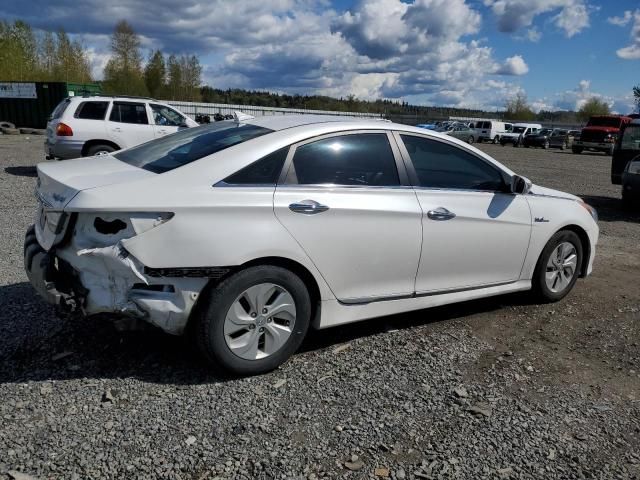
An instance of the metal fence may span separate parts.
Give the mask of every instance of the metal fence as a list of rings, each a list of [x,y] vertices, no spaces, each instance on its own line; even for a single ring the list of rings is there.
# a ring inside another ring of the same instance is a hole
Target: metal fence
[[[216,114],[226,115],[238,111],[256,116],[279,115],[302,114],[311,114],[341,116],[372,118],[381,118],[384,116],[380,114],[354,112],[332,111],[304,109],[295,109],[271,107],[226,104],[171,101],[168,103],[191,117],[195,117],[195,115],[208,115],[212,116]]]

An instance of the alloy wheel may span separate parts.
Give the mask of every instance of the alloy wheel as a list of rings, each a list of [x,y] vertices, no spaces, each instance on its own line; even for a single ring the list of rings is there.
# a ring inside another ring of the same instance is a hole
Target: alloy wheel
[[[557,293],[563,292],[571,283],[576,273],[577,267],[577,251],[574,245],[569,242],[562,242],[552,252],[547,263],[546,273],[545,277],[546,285],[552,293]]]
[[[282,348],[287,342],[293,331],[296,318],[296,306],[292,295],[284,287],[271,283],[262,283],[253,286],[242,292],[232,304],[226,315],[224,323],[224,335],[225,341],[232,353],[246,360],[257,360],[270,356]]]

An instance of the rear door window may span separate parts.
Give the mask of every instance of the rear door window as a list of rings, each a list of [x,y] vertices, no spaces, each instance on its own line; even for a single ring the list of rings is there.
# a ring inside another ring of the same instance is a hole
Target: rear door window
[[[224,183],[228,185],[241,186],[275,186],[278,180],[288,153],[290,147],[285,147],[270,154],[256,161],[225,179]]]
[[[119,123],[140,124],[149,124],[145,103],[120,102],[114,102],[110,117],[110,121]]]
[[[80,104],[76,110],[75,115],[74,113],[75,118],[83,119],[98,120],[104,120],[109,103],[110,102],[104,101],[87,101]]]
[[[287,175],[287,183],[306,185],[324,185],[379,186],[396,186],[400,184],[395,158],[387,137],[386,133],[364,133],[335,136],[304,144],[296,148],[291,168]]]

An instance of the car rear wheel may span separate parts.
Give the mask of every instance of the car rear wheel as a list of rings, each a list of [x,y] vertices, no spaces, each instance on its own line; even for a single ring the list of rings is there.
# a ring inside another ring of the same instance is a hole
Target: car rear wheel
[[[572,152],[575,154],[581,154],[583,150],[582,148],[578,147],[572,147]]]
[[[98,144],[92,146],[88,148],[87,152],[87,156],[103,155],[116,151],[116,149],[109,145],[103,144]]]
[[[532,281],[533,292],[542,302],[555,302],[565,297],[572,289],[580,273],[580,267],[582,263],[583,253],[582,244],[577,234],[569,230],[562,230],[554,235],[548,242],[538,260]]]
[[[204,293],[203,302],[197,310],[195,319],[195,339],[202,354],[216,368],[236,375],[255,375],[273,370],[286,361],[300,346],[309,327],[311,315],[311,303],[308,291],[303,281],[291,271],[280,267],[267,265],[247,268],[227,278],[214,288]]]
[[[550,145],[549,141],[548,140],[544,142],[543,147],[545,149],[549,149]]]
[[[473,144],[475,140],[473,136],[469,136],[467,140],[468,145],[469,144]]]
[[[497,134],[493,139],[493,144],[498,144],[500,142],[500,138]]]

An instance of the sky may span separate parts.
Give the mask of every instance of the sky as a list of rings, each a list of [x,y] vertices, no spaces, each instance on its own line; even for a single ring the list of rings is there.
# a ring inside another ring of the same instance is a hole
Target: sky
[[[0,18],[7,20],[22,19],[41,31],[63,28],[87,47],[95,77],[100,78],[109,54],[109,37],[117,20],[126,19],[141,36],[145,57],[156,47],[167,53],[197,54],[203,66],[203,82],[217,88],[252,88],[283,93],[320,94],[341,97],[352,95],[362,99],[398,99],[414,104],[502,110],[506,99],[518,93],[525,93],[534,110],[578,109],[593,95],[609,103],[614,112],[627,113],[633,110],[632,86],[640,83],[640,0],[177,0],[30,0],[25,2],[0,0]]]

